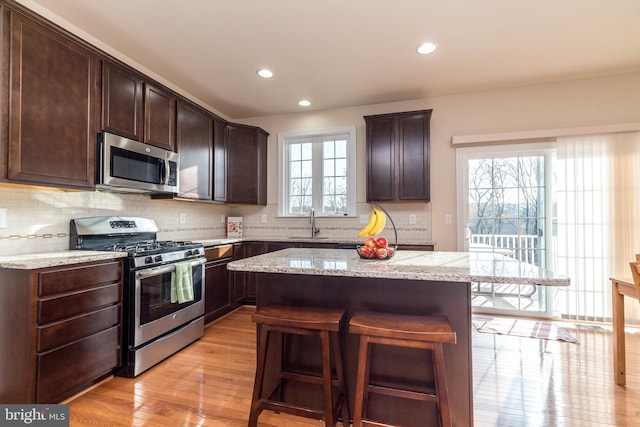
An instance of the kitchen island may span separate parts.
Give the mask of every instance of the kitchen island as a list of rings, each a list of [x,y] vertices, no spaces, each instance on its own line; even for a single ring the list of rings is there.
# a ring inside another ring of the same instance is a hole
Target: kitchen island
[[[473,426],[472,354],[471,349],[471,282],[486,282],[528,285],[569,286],[569,279],[499,254],[483,253],[399,251],[391,260],[361,260],[355,250],[325,249],[303,249],[297,248],[278,251],[228,263],[228,270],[253,273],[257,286],[257,307],[272,304],[289,304],[302,306],[344,308],[347,312],[347,320],[356,310],[364,309],[391,313],[447,316],[457,335],[457,344],[444,346],[445,365],[454,426]],[[425,350],[404,349],[379,346],[372,352],[371,383],[401,385],[418,390],[429,390],[433,388],[430,360]],[[434,407],[427,404],[381,397],[385,402],[370,400],[370,416],[379,416],[389,423],[405,425],[437,425],[437,416]],[[341,335],[349,408],[353,407],[358,338],[344,331]],[[310,355],[318,351],[315,343],[303,340],[288,340],[286,350],[287,364],[299,369],[308,369]],[[302,403],[309,402],[313,397],[313,391],[293,387],[284,393],[284,399]]]

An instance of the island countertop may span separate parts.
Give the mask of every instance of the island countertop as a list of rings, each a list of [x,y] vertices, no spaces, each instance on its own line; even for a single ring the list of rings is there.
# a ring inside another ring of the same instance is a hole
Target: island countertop
[[[393,258],[385,260],[361,259],[355,250],[341,249],[291,248],[230,262],[227,266],[228,270],[252,272],[373,278],[457,282],[484,282],[529,285],[558,286],[568,286],[570,282],[569,278],[554,273],[500,254],[481,252],[463,252],[397,251]]]

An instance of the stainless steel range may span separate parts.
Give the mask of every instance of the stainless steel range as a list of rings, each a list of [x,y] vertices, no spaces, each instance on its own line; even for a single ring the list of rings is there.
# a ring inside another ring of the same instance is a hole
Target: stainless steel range
[[[121,376],[134,377],[201,337],[204,332],[204,285],[205,261],[203,245],[190,242],[157,241],[158,228],[152,219],[132,217],[89,217],[70,220],[70,249],[126,252],[123,300],[123,366],[115,373]]]

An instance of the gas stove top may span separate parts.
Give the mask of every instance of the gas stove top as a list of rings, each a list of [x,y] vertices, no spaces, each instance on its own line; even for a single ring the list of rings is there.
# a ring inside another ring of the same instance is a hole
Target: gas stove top
[[[157,240],[158,229],[154,221],[146,218],[128,217],[90,217],[70,220],[70,249],[122,252],[128,252],[132,267],[152,266],[204,256],[203,244],[187,241],[165,241]]]

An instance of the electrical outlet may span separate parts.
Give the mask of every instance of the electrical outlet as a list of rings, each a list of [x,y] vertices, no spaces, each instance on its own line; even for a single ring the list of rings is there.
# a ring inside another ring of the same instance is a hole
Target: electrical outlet
[[[6,228],[7,226],[7,212],[6,208],[0,208],[0,228]]]
[[[410,214],[409,217],[409,224],[414,225],[416,224],[416,215],[414,214]]]
[[[261,222],[262,224],[266,224],[267,222],[267,216],[266,214],[262,214],[261,217]]]
[[[446,215],[445,213],[445,224],[449,225],[452,224],[452,215],[451,213],[447,213]]]
[[[182,225],[186,224],[186,213],[180,213],[179,216],[179,223]]]
[[[366,215],[361,215],[359,216],[359,220],[360,224],[367,224],[369,220],[370,216],[371,215],[364,214]]]

